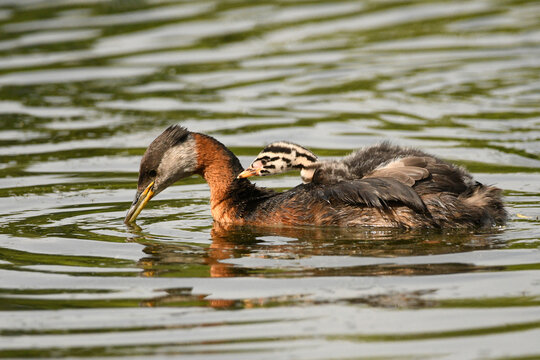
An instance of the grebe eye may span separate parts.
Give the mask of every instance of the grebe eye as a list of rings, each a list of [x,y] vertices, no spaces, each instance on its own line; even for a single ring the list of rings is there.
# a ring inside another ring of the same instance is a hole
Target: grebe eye
[[[268,160],[260,160],[263,166],[266,165],[267,161]]]
[[[156,177],[157,173],[156,170],[150,170],[148,173],[149,176],[152,177]]]

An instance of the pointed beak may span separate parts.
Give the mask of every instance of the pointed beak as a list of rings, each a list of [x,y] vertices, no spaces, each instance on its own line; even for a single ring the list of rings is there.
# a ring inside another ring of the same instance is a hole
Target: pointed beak
[[[126,215],[124,222],[127,224],[135,222],[136,219],[140,213],[154,195],[153,187],[155,182],[151,182],[145,189],[145,190],[141,192],[136,194],[135,200],[133,201],[132,205]]]
[[[256,176],[260,175],[260,170],[255,169],[251,167],[249,167],[246,169],[237,176],[238,179],[247,178],[247,177]]]

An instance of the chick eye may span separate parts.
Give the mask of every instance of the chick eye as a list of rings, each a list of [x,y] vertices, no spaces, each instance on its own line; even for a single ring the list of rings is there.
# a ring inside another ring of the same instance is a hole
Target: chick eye
[[[153,177],[155,177],[157,174],[158,173],[154,170],[150,170],[148,173],[148,176]]]
[[[263,166],[266,165],[267,161],[268,160],[261,160],[261,162]]]

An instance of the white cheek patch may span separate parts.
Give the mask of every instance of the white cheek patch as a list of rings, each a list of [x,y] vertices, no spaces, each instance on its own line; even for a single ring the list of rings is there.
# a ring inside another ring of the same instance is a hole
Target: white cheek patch
[[[197,157],[194,150],[196,146],[195,140],[193,138],[189,138],[181,144],[168,149],[164,154],[157,170],[156,185],[164,184],[168,186],[175,182],[175,181],[191,174],[197,169]]]

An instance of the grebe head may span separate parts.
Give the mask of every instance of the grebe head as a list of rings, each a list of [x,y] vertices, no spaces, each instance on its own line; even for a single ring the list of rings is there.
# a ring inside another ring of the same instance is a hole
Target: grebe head
[[[318,161],[317,156],[307,149],[299,145],[293,143],[282,141],[268,144],[258,155],[248,168],[238,175],[238,178],[244,178],[252,176],[264,176],[282,173],[295,169],[300,169],[302,173],[302,177],[305,183],[310,179],[304,178],[304,174],[311,173],[311,177],[313,172],[307,170]]]
[[[197,168],[197,157],[195,140],[190,132],[182,126],[174,125],[169,127],[152,142],[147,149],[141,160],[139,174],[137,190],[135,198],[123,222],[128,223],[134,222],[138,215],[146,205],[150,199],[177,181],[193,174]]]

